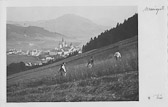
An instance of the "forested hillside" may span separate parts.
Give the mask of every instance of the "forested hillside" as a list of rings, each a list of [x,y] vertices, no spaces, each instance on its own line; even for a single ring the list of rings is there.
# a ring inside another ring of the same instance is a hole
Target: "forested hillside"
[[[118,23],[116,27],[109,30],[107,30],[103,32],[99,35],[97,37],[91,38],[89,42],[86,43],[86,45],[83,45],[82,50],[82,52],[86,52],[90,50],[100,48],[117,42],[122,40],[130,38],[134,36],[138,35],[138,14],[135,14],[135,15],[131,17],[126,20],[124,20],[124,22],[122,24]]]

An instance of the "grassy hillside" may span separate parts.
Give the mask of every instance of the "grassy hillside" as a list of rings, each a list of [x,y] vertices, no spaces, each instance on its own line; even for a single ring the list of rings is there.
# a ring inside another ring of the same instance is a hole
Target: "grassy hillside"
[[[63,61],[68,63],[66,65],[67,71],[67,75],[65,78],[61,78],[58,73],[59,66],[60,62],[40,68],[12,75],[7,78],[7,102],[27,102],[32,101],[30,102],[37,101],[114,101],[119,100],[121,101],[125,100],[132,101],[136,101],[139,99],[138,80],[138,48],[137,37],[109,46],[96,50],[94,50],[65,60]],[[89,56],[93,56],[95,60],[95,64],[93,68],[87,68],[86,66],[87,60],[91,57]],[[122,59],[117,62],[113,56],[113,55],[117,48],[121,51]]]
[[[131,72],[126,72],[108,76],[104,76],[99,78],[91,78],[79,81],[63,83],[64,84],[52,85],[46,85],[34,87],[31,87],[23,89],[18,89],[16,92],[16,89],[13,93],[11,89],[10,91],[7,95],[7,100],[10,102],[36,102],[40,101],[45,102],[50,102],[69,101],[75,102],[82,101],[130,101],[135,101],[139,99],[138,92],[138,81],[137,77],[138,75],[137,71],[133,71]]]
[[[136,49],[137,47],[137,45],[138,38],[136,35],[135,37],[121,41],[116,43],[99,49],[95,49],[88,52],[86,52],[82,54],[76,55],[78,56],[73,56],[64,60],[57,62],[56,63],[45,66],[31,70],[28,70],[28,71],[15,74],[14,74],[10,76],[8,76],[8,79],[15,78],[17,77],[22,78],[26,73],[26,75],[36,72],[38,73],[45,70],[53,68],[51,69],[53,69],[57,70],[59,65],[63,62],[65,62],[69,65],[70,64],[75,65],[73,64],[77,65],[86,63],[84,64],[86,64],[88,60],[91,57],[89,56],[94,56],[94,61],[95,60],[103,60],[108,59],[108,58],[113,56],[113,53],[118,49],[122,49],[119,51],[124,51],[130,48],[128,47],[133,44],[136,44],[135,47]],[[121,50],[124,48],[125,48],[125,50]],[[98,56],[97,59],[95,57]],[[137,53],[136,51],[135,53]]]

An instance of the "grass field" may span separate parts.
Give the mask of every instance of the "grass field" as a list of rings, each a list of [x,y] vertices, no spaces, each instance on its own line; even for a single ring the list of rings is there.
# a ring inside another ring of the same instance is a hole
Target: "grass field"
[[[34,102],[39,101],[50,102],[55,101],[53,102],[64,101],[138,101],[139,99],[138,71],[138,47],[137,40],[132,41],[123,45],[122,41],[118,47],[122,55],[121,59],[117,61],[113,56],[113,55],[116,50],[114,47],[109,48],[99,49],[86,54],[85,56],[80,55],[63,61],[66,62],[67,76],[65,77],[59,77],[58,70],[60,62],[44,67],[28,71],[24,73],[19,73],[12,76],[8,77],[7,82],[7,102]],[[95,61],[94,66],[95,67],[89,68],[86,67],[86,63],[90,56],[93,56]]]

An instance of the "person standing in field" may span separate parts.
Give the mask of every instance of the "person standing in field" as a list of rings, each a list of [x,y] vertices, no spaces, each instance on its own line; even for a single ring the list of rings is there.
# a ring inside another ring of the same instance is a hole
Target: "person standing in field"
[[[88,62],[87,67],[92,68],[94,65],[94,61],[92,55]]]
[[[66,72],[65,63],[63,62],[60,67],[59,71],[61,76],[66,76],[67,70]]]
[[[114,56],[116,60],[119,60],[121,58],[121,54],[118,50],[117,52],[115,52]]]

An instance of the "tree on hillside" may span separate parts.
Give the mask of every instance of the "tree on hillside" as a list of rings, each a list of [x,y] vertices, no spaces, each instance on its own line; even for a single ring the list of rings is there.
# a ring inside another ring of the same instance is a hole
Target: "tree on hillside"
[[[134,36],[138,35],[138,14],[135,14],[135,15],[131,17],[126,20],[121,24],[117,23],[116,27],[109,30],[107,30],[103,32],[99,35],[97,37],[91,38],[89,42],[86,43],[86,45],[83,45],[82,50],[82,52],[86,52],[90,50],[100,48],[117,42],[122,40],[130,38]]]
[[[26,67],[24,62],[20,62],[18,63],[13,63],[8,66],[7,67],[7,75],[9,75],[20,72],[24,71],[28,68]]]

